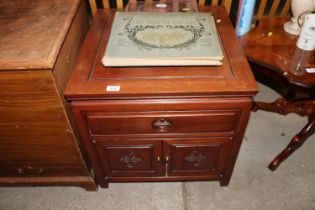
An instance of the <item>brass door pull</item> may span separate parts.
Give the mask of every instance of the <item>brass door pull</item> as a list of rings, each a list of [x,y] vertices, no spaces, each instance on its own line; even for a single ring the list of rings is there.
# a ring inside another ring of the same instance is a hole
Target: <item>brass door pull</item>
[[[169,156],[165,156],[164,159],[165,163],[169,163],[170,161],[170,157]]]
[[[161,157],[159,156],[158,157],[157,155],[156,160],[159,164],[161,161]]]
[[[154,119],[152,123],[152,128],[163,130],[164,130],[170,127],[172,124],[170,120],[165,118],[157,118],[159,119]]]

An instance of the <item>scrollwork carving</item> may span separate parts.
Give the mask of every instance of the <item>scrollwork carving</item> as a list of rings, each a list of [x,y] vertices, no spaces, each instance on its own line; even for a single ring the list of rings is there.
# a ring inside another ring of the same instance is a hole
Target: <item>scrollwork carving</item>
[[[193,165],[195,167],[197,167],[203,164],[208,158],[199,151],[193,151],[187,155],[184,159],[186,161]]]
[[[142,159],[138,157],[135,157],[137,156],[133,153],[127,153],[129,154],[125,154],[124,157],[120,158],[120,161],[124,163],[125,163],[128,168],[134,168],[138,163],[142,162]]]
[[[315,100],[297,101],[288,101],[282,98],[278,98],[275,102],[271,103],[257,102],[255,102],[253,109],[253,111],[261,110],[275,112],[280,114],[285,115],[289,113],[295,113],[301,116],[310,116],[315,110]]]

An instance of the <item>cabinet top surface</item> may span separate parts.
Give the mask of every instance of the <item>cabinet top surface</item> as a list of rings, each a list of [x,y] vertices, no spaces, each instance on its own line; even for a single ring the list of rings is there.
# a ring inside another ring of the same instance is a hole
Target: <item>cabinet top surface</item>
[[[221,41],[224,57],[224,61],[222,66],[158,67],[104,67],[101,63],[101,59],[104,53],[110,32],[111,24],[113,19],[114,11],[104,10],[99,10],[93,19],[90,29],[83,45],[75,68],[65,91],[65,97],[71,100],[88,98],[93,99],[108,98],[131,97],[189,96],[224,95],[242,95],[253,96],[257,91],[257,87],[246,59],[242,51],[232,25],[225,9],[221,7],[203,7],[198,11],[205,12],[213,12],[215,19],[220,19],[217,24],[217,27]]]
[[[1,1],[0,6],[0,70],[29,69],[52,69],[57,57],[65,37],[68,31],[79,4],[81,0],[69,0],[65,1],[55,0],[45,0],[15,1]]]

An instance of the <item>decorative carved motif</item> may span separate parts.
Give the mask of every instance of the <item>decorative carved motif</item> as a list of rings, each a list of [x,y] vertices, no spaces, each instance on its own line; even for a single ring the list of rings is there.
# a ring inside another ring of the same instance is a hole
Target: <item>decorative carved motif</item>
[[[128,168],[134,168],[138,163],[142,162],[142,159],[138,157],[136,157],[134,153],[127,153],[129,154],[125,154],[124,157],[120,158],[120,161],[124,163],[125,163]]]
[[[204,161],[208,159],[208,158],[199,151],[193,151],[187,155],[184,159],[185,160],[191,164],[195,167],[197,167],[203,164]]]
[[[279,113],[280,114],[285,115],[289,113],[295,113],[301,116],[310,116],[315,110],[315,100],[297,101],[288,101],[282,98],[278,98],[275,102],[271,103],[257,102],[255,102],[253,109],[253,111],[261,110]]]

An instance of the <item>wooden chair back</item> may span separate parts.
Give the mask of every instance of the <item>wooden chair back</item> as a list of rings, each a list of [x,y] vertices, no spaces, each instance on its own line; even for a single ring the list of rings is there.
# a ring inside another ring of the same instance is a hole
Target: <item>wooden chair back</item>
[[[258,0],[259,3],[257,12],[255,13],[256,15],[254,16],[255,20],[259,20],[260,19],[264,16],[279,16],[284,17],[288,15],[289,13],[291,2],[291,0],[269,0]]]
[[[210,6],[211,5],[215,6],[220,5],[224,5],[228,12],[230,12],[232,0],[211,0]],[[96,1],[98,0],[89,0],[89,2],[92,14],[94,15],[97,9],[97,6]],[[115,0],[116,2],[116,8],[119,9],[123,9],[125,5],[124,6],[123,0]],[[107,9],[111,7],[110,6],[109,0],[102,0],[103,8]],[[206,4],[206,0],[197,0],[199,6],[202,6]],[[143,0],[147,2],[151,2],[154,0]],[[136,0],[129,0],[132,1],[138,1]],[[159,0],[162,2],[163,2],[163,0]],[[177,0],[173,0],[175,1]]]
[[[256,10],[254,18],[256,20],[258,20],[264,16],[287,16],[290,8],[291,0],[257,0],[256,3]],[[232,2],[234,0],[210,0],[210,5],[215,6],[220,5],[225,6],[226,10],[227,8],[228,13],[230,13]],[[97,0],[89,0],[89,2],[92,14],[94,15],[98,7],[96,1],[99,1]],[[121,9],[123,9],[125,5],[123,0],[115,0],[116,2],[116,8]],[[107,9],[110,8],[110,0],[98,0],[102,2],[103,8]],[[199,6],[209,5],[208,0],[197,0]],[[143,0],[147,2],[151,2],[154,0]],[[132,1],[138,1],[136,0],[129,0]],[[163,0],[159,1],[163,2]]]

